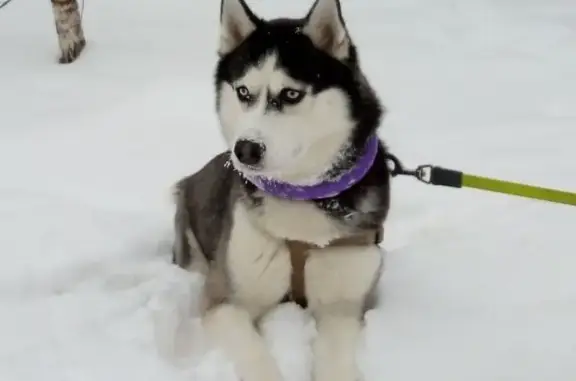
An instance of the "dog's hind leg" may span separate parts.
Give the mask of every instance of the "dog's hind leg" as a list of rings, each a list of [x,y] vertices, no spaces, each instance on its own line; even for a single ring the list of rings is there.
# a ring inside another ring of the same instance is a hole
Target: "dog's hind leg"
[[[356,355],[360,336],[365,305],[374,288],[382,268],[383,261],[381,251],[377,245],[371,246],[345,246],[325,248],[311,251],[305,269],[306,294],[310,308],[315,318],[318,333],[314,345],[314,381],[356,381],[362,378],[356,363]]]
[[[206,275],[208,271],[208,264],[204,253],[201,248],[197,238],[192,229],[190,222],[190,216],[184,189],[185,183],[180,181],[174,186],[172,194],[176,208],[174,219],[174,243],[172,249],[172,263],[184,269]]]

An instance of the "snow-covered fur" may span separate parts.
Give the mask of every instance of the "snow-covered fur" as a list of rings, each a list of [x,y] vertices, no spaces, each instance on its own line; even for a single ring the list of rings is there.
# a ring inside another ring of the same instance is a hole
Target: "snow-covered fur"
[[[281,381],[282,376],[255,325],[259,318],[295,291],[294,280],[300,276],[304,282],[304,300],[297,300],[309,308],[316,320],[318,335],[314,343],[315,363],[313,381],[358,381],[361,377],[354,361],[364,312],[372,299],[383,265],[379,234],[389,209],[389,172],[385,162],[386,147],[380,142],[374,164],[359,182],[336,196],[308,201],[291,201],[263,192],[246,179],[255,174],[298,185],[314,184],[337,177],[354,166],[368,139],[376,133],[383,110],[377,98],[360,69],[357,52],[346,28],[338,0],[317,0],[305,18],[264,20],[255,15],[243,0],[223,0],[221,6],[221,29],[219,39],[219,58],[215,74],[216,106],[224,137],[229,149],[211,160],[196,173],[179,181],[174,189],[176,202],[174,260],[177,265],[206,275],[202,310],[205,326],[212,339],[235,363],[238,375],[244,381]],[[301,268],[295,267],[295,257],[300,255],[306,264]],[[305,252],[292,250],[294,243],[307,247]]]

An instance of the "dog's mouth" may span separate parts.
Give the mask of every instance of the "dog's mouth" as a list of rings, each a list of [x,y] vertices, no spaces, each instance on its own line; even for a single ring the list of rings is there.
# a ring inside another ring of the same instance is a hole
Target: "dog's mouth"
[[[252,165],[243,163],[232,153],[229,160],[230,164],[232,165],[234,169],[242,174],[254,176],[255,175],[259,175],[263,170],[263,166],[260,164]]]
[[[230,156],[230,162],[234,169],[246,179],[251,180],[258,178],[276,182],[280,182],[297,186],[312,186],[322,182],[330,178],[332,167],[324,168],[318,173],[304,175],[301,173],[295,173],[293,169],[297,167],[299,162],[306,151],[300,144],[290,152],[289,159],[284,162],[281,166],[272,166],[270,162],[263,160],[257,164],[253,165],[242,162],[233,152]]]
[[[257,177],[269,179],[276,179],[282,176],[279,171],[274,171],[266,170],[260,165],[250,165],[244,164],[240,162],[234,157],[231,158],[231,163],[235,170],[239,173],[244,177],[248,179]]]
[[[293,178],[289,176],[286,176],[286,173],[280,170],[276,170],[264,169],[260,167],[254,167],[243,164],[232,158],[231,160],[231,164],[238,173],[247,180],[251,180],[258,179],[279,182],[296,186],[310,186],[315,185],[323,181],[324,177],[322,176],[312,176],[309,178]]]

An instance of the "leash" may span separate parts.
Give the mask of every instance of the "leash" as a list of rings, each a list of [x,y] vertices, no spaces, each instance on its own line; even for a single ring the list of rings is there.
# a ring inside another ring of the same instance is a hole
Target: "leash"
[[[492,178],[484,177],[465,173],[455,170],[432,165],[421,165],[414,169],[406,169],[398,158],[391,154],[387,154],[386,158],[391,164],[391,173],[392,177],[401,176],[406,176],[413,177],[426,184],[456,188],[471,188],[539,200],[576,206],[576,193],[549,188],[535,186]]]

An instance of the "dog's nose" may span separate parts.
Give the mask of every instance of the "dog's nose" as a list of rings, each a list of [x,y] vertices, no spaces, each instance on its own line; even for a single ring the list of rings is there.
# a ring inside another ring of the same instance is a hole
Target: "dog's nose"
[[[265,151],[265,147],[263,144],[249,140],[241,139],[236,142],[234,148],[234,153],[240,162],[246,165],[253,166],[258,165],[261,161],[263,157]]]

